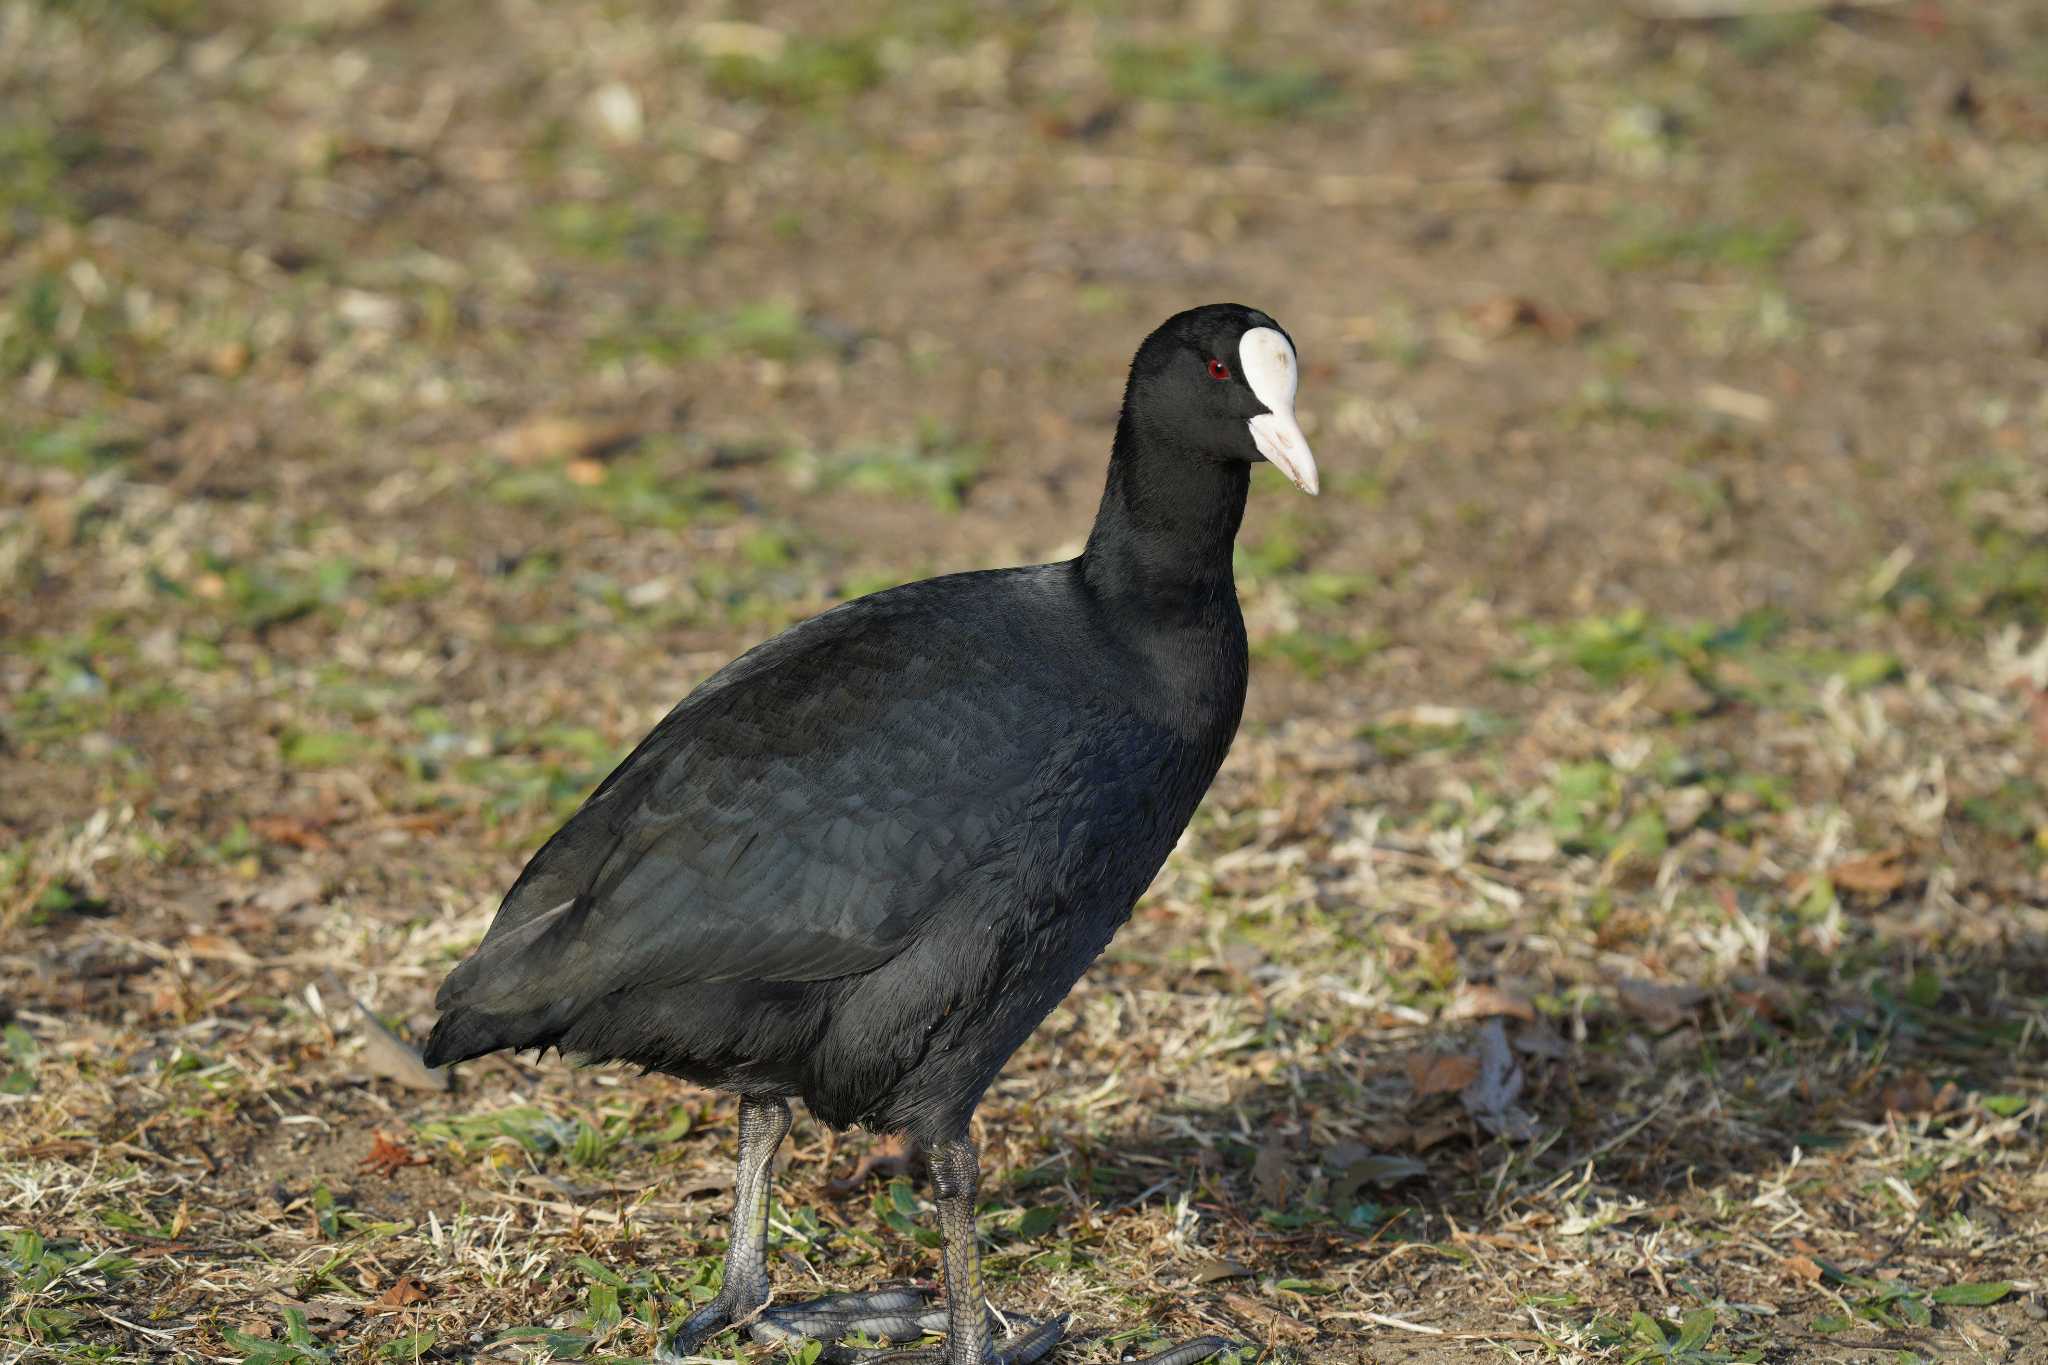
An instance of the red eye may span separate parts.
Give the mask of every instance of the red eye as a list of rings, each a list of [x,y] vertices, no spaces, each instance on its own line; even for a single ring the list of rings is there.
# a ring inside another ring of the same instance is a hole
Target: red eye
[[[1207,363],[1207,372],[1213,380],[1228,380],[1231,376],[1231,371],[1228,365],[1220,359],[1210,358]]]

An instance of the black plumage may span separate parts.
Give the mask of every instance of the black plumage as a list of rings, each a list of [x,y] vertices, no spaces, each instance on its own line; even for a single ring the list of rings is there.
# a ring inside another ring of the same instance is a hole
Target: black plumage
[[[999,1069],[1105,946],[1165,859],[1223,761],[1240,719],[1247,678],[1246,640],[1230,567],[1252,463],[1265,454],[1311,492],[1316,471],[1292,414],[1295,364],[1291,342],[1268,316],[1233,304],[1176,315],[1147,339],[1133,361],[1100,510],[1084,554],[1067,562],[937,577],[843,604],[750,650],[699,687],[658,725],[523,870],[481,946],[445,980],[426,1060],[437,1066],[500,1049],[546,1048],[660,1070],[743,1096],[742,1173],[725,1292],[670,1345],[683,1350],[767,1298],[754,1202],[765,1204],[766,1158],[788,1127],[787,1099],[800,1098],[825,1122],[907,1134],[929,1152],[942,1212],[966,1199],[965,1233],[948,1221],[949,1359],[971,1365],[991,1351],[973,1266],[971,1112]],[[778,1311],[756,1325],[781,1335],[936,1326],[944,1312],[912,1313],[898,1292]],[[1012,1363],[1043,1354],[1059,1333],[1052,1323],[1011,1338],[1001,1354]]]

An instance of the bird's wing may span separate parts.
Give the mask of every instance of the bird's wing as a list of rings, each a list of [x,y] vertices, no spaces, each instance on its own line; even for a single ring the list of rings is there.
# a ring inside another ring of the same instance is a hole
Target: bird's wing
[[[970,629],[929,612],[840,608],[742,657],[677,707],[529,863],[477,952],[450,975],[436,1003],[501,1012],[527,1010],[656,982],[825,979],[870,969],[891,958],[965,874],[1017,850],[1019,825],[1058,737],[1048,733],[1060,709],[994,621]]]

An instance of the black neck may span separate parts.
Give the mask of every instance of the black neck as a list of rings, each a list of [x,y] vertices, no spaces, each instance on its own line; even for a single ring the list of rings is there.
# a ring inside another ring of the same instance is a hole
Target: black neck
[[[1247,464],[1219,461],[1200,451],[1180,448],[1157,432],[1142,433],[1127,408],[1119,421],[1106,486],[1081,564],[1084,580],[1100,601],[1132,608],[1145,618],[1168,625],[1235,612],[1236,599],[1232,568],[1233,543],[1245,509],[1250,470]]]

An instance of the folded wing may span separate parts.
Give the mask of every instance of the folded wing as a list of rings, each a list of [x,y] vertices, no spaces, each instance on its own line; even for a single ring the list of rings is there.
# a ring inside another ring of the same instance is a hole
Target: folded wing
[[[813,981],[869,970],[895,955],[967,872],[1016,853],[1015,834],[1057,738],[1044,734],[1043,682],[1021,675],[981,631],[923,631],[917,648],[906,648],[905,633],[920,630],[917,612],[840,608],[739,659],[671,712],[528,865],[475,954],[450,975],[436,1001],[441,1008],[521,1014],[650,983],[736,980]]]

